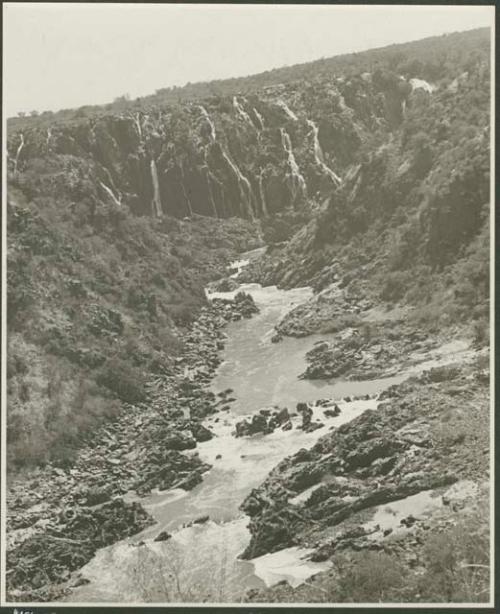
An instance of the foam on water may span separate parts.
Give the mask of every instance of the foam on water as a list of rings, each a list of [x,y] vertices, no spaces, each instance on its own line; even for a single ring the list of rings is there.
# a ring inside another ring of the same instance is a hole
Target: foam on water
[[[279,343],[270,343],[274,326],[287,311],[313,296],[310,287],[285,290],[246,283],[232,293],[210,293],[209,297],[231,298],[239,291],[250,292],[260,310],[254,317],[229,324],[223,361],[211,385],[214,393],[232,387],[236,400],[229,411],[208,418],[204,423],[216,435],[210,441],[199,443],[196,450],[202,460],[212,465],[201,483],[189,492],[178,489],[166,492],[156,492],[140,501],[158,522],[139,534],[101,550],[81,571],[92,583],[74,589],[69,601],[187,602],[205,599],[213,602],[238,601],[247,589],[286,580],[295,586],[327,565],[304,560],[308,550],[290,548],[249,561],[242,561],[237,558],[249,543],[248,519],[238,508],[252,489],[260,484],[279,461],[303,448],[308,448],[330,429],[353,419],[368,409],[376,409],[378,403],[375,399],[346,401],[341,397],[377,393],[407,377],[409,371],[390,378],[361,382],[299,380],[298,376],[306,367],[305,354],[319,339],[329,339],[328,335],[314,335],[303,339],[285,338]],[[236,422],[272,405],[287,406],[292,413],[298,401],[312,402],[324,397],[335,400],[342,412],[336,417],[324,417],[325,407],[313,406],[313,421],[321,421],[325,426],[309,434],[297,428],[301,421],[300,416],[292,417],[293,430],[285,431],[278,429],[268,435],[237,438],[233,436]],[[467,356],[467,342],[452,342],[424,356],[428,360],[412,368],[411,373]],[[406,512],[407,506],[430,505],[431,494],[421,494],[410,501],[391,504],[391,513],[378,510],[377,523],[388,523]],[[153,542],[154,538],[164,529],[173,535],[167,542]],[[251,252],[234,265],[240,270],[252,256]],[[209,515],[209,522],[187,526],[194,520]],[[292,501],[298,503],[309,496],[310,492],[303,492]]]
[[[296,547],[291,547],[277,552],[264,555],[253,560],[255,568],[255,574],[265,582],[267,587],[285,579],[292,587],[298,586],[310,577],[318,572],[328,570],[329,564],[325,562],[320,563],[307,560],[306,557],[314,551],[307,549],[303,549]]]

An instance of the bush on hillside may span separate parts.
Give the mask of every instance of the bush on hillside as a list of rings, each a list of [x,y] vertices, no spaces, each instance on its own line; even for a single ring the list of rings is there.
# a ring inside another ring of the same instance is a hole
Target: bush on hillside
[[[123,360],[117,358],[113,358],[107,360],[101,369],[96,373],[96,381],[99,385],[107,387],[110,390],[121,400],[132,404],[142,402],[146,399],[145,380],[143,373],[138,369],[133,367],[128,363]]]

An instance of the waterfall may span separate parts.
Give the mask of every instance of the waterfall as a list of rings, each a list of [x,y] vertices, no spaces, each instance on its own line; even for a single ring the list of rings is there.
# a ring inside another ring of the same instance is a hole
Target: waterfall
[[[434,92],[436,88],[437,87],[433,85],[424,80],[416,78],[413,78],[409,81],[413,91],[416,89],[422,89],[426,92],[430,94]]]
[[[278,100],[276,104],[285,111],[286,115],[291,119],[294,121],[298,121],[298,117],[293,113],[284,101],[280,99],[281,100]]]
[[[244,109],[241,104],[238,100],[236,96],[234,96],[233,99],[233,106],[237,112],[240,117],[246,122],[250,124],[254,129],[256,127],[255,126],[247,112]]]
[[[119,191],[114,183],[113,179],[109,170],[106,166],[102,166],[103,170],[107,176],[107,180],[111,189],[119,195]]]
[[[241,198],[245,206],[247,213],[248,217],[254,218],[254,213],[252,205],[252,200],[253,192],[249,180],[242,174],[240,170],[230,159],[227,155],[223,149],[222,151],[222,155],[231,168],[237,179]]]
[[[121,206],[121,202],[115,195],[111,188],[105,184],[101,181],[98,182],[101,186],[111,198],[116,205]]]
[[[260,125],[260,126],[261,131],[264,127],[264,120],[262,116],[256,108],[253,108],[253,111]]]
[[[263,171],[262,169],[259,175],[259,190],[262,206],[262,211],[264,216],[267,217],[269,214],[267,206],[266,198],[263,183]]]
[[[325,163],[324,155],[319,141],[318,134],[319,130],[316,124],[312,120],[307,120],[308,126],[312,128],[314,141],[314,150],[315,160],[318,165],[322,170],[322,171],[330,177],[335,185],[339,185],[341,183],[341,179],[333,170],[328,167]]]
[[[307,191],[307,187],[304,178],[300,172],[300,170],[293,153],[290,137],[286,131],[282,128],[280,128],[281,139],[282,145],[287,155],[288,160],[288,164],[290,168],[290,173],[292,184],[292,190],[294,198],[299,191],[305,198]]]
[[[216,141],[216,134],[215,127],[208,113],[205,108],[201,105],[199,105],[199,108],[202,113],[203,116],[206,120],[209,125],[210,129],[210,137],[212,141]]]
[[[14,173],[18,173],[18,165],[19,157],[21,152],[24,147],[25,143],[24,138],[24,136],[21,132],[20,137],[20,144],[18,147],[15,158],[14,165]]]
[[[140,116],[138,112],[134,118],[133,118],[135,123],[140,140],[142,140],[142,129],[140,121]]]
[[[153,189],[153,193],[152,206],[153,214],[158,217],[162,217],[162,208],[157,169],[156,162],[153,158],[150,164]]]
[[[50,146],[50,141],[52,137],[52,132],[50,128],[48,128],[47,130],[47,134],[46,145],[48,151]]]

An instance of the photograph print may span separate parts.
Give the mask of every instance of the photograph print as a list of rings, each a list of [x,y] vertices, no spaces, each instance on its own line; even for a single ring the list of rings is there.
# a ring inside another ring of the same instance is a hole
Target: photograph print
[[[39,3],[3,2],[2,407],[2,605],[32,612],[39,606],[173,605],[308,606],[454,605],[472,609],[493,607],[493,400],[492,396],[493,264],[494,5],[467,5]]]

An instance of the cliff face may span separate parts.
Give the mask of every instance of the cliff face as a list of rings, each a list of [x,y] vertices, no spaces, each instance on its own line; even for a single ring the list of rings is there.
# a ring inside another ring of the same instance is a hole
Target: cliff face
[[[336,283],[358,297],[368,293],[375,302],[388,303],[404,302],[420,308],[420,315],[436,319],[438,313],[448,321],[479,320],[488,318],[489,278],[490,155],[490,82],[486,56],[476,55],[448,66],[445,75],[431,83],[414,77],[406,81],[390,72],[364,73],[360,76],[384,92],[384,115],[379,125],[363,132],[360,145],[351,155],[351,163],[334,167],[340,174],[340,182],[332,188],[304,225],[295,232],[286,245],[278,246],[245,275],[285,287],[312,285],[318,292]],[[365,98],[364,102],[369,105],[374,99]],[[392,97],[387,105],[387,92]],[[399,112],[394,112],[397,99]]]
[[[299,206],[309,199],[319,199],[332,191],[341,181],[340,176],[354,159],[365,134],[375,126],[387,123],[380,92],[371,84],[359,79],[352,83],[333,78],[327,82],[315,85],[301,84],[272,88],[251,97],[212,98],[201,104],[188,104],[141,109],[89,119],[77,118],[70,122],[56,122],[46,126],[35,125],[9,134],[9,167],[15,175],[32,171],[40,159],[57,164],[70,160],[80,166],[81,179],[90,182],[87,196],[96,204],[101,200],[126,205],[135,213],[155,216],[170,215],[178,217],[190,216],[194,213],[221,218],[237,215],[246,218],[265,217],[289,207]],[[344,97],[354,86],[357,92],[347,106]]]

